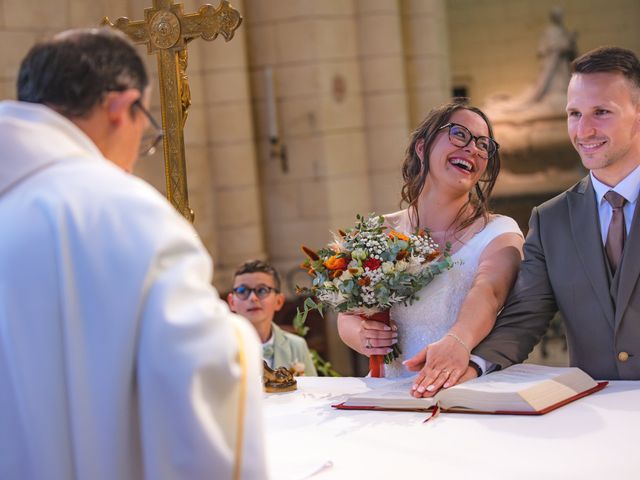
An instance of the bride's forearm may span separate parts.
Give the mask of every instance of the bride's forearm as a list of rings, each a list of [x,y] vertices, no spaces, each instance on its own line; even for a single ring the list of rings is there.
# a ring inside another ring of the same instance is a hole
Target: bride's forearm
[[[474,285],[470,291],[462,304],[456,321],[449,331],[449,332],[458,338],[469,351],[473,350],[489,333],[494,325],[497,314],[502,305],[500,298],[496,296],[492,288],[481,285]]]
[[[481,261],[471,288],[461,306],[456,322],[449,331],[463,341],[468,350],[472,350],[476,346],[486,337],[494,326],[497,314],[502,307],[515,280],[521,259],[520,252],[517,245],[499,249],[490,256]]]

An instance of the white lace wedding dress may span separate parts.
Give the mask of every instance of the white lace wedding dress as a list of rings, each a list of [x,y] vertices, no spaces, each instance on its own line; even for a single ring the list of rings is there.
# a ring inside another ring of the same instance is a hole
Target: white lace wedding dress
[[[480,231],[464,242],[463,246],[451,256],[455,266],[436,276],[433,281],[418,293],[419,299],[407,307],[400,304],[393,306],[390,312],[391,318],[398,324],[399,344],[402,355],[389,365],[385,365],[385,376],[390,378],[415,375],[417,373],[408,371],[401,362],[415,355],[425,346],[442,338],[449,330],[456,320],[459,309],[470,288],[477,269],[480,255],[491,240],[504,233],[515,233],[522,235],[521,231],[516,222],[508,216],[492,215],[489,223]],[[408,224],[407,215],[401,215],[396,222],[390,222],[390,227],[407,234],[411,229]]]

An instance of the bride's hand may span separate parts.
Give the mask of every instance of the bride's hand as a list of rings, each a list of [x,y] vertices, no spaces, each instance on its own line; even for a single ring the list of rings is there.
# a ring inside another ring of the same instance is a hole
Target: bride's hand
[[[419,371],[412,387],[412,395],[416,397],[429,397],[435,394],[441,387],[448,388],[456,384],[462,375],[467,370],[469,362],[469,353],[461,343],[452,336],[448,335],[438,341],[429,345],[418,354],[404,362],[405,366],[411,371]]]
[[[392,319],[389,326],[381,322],[366,319],[363,318],[360,324],[359,334],[360,340],[360,352],[367,356],[374,355],[386,355],[392,351],[392,347],[397,341],[398,336],[396,323]]]

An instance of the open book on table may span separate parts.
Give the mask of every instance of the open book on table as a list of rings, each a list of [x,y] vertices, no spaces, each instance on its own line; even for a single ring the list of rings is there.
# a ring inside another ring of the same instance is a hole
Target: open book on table
[[[579,368],[549,367],[531,364],[517,364],[506,369],[486,375],[441,391],[431,398],[415,398],[409,394],[414,378],[407,378],[396,381],[370,391],[352,396],[342,403],[333,406],[338,409],[427,411],[438,404],[443,411],[475,413],[513,414],[536,415],[543,414],[604,388],[608,382],[597,382]]]

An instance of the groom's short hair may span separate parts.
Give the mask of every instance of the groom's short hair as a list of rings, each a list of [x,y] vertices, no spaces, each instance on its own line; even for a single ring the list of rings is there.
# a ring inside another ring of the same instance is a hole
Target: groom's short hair
[[[640,61],[634,52],[628,49],[617,47],[600,47],[584,54],[573,61],[571,65],[571,74],[607,73],[620,73],[631,82],[636,89],[640,90]]]

